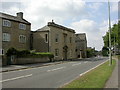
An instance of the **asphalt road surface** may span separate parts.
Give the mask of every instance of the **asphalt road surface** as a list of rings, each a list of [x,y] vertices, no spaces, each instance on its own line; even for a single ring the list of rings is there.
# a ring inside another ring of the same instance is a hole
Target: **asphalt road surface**
[[[70,61],[65,63],[59,64],[54,65],[46,66],[35,68],[24,70],[14,71],[2,73],[2,81],[0,81],[2,84],[2,88],[57,88],[65,84],[66,83],[67,83],[79,76],[83,73],[100,64],[106,61],[107,59],[108,61],[108,58],[104,58],[100,57],[98,58],[93,58],[85,59],[81,61],[78,60],[74,61]]]

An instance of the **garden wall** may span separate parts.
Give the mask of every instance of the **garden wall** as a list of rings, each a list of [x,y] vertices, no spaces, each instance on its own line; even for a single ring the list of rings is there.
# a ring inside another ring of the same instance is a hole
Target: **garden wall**
[[[44,57],[38,58],[16,58],[10,63],[13,64],[31,64],[36,63],[49,62],[50,60],[48,56]]]

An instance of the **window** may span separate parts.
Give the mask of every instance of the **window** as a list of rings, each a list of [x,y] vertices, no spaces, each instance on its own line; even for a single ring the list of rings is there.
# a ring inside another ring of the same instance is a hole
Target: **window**
[[[10,41],[10,34],[8,33],[3,33],[3,41]]]
[[[4,55],[4,49],[2,49],[2,55]]]
[[[48,34],[45,34],[45,42],[48,43]]]
[[[72,37],[70,37],[70,43],[72,43]]]
[[[55,49],[55,56],[58,56],[59,52],[59,50],[57,49]]]
[[[26,29],[26,25],[21,23],[19,25],[19,29],[27,30]]]
[[[11,22],[8,20],[3,20],[3,26],[10,27],[11,26]]]
[[[64,43],[67,43],[67,34],[64,34]]]
[[[0,55],[4,55],[4,50],[2,49],[0,49]]]
[[[24,35],[20,35],[19,38],[19,42],[22,43],[26,43],[26,36]]]
[[[59,36],[57,33],[55,37],[55,42],[58,42]]]
[[[70,57],[72,57],[72,48],[70,51]]]

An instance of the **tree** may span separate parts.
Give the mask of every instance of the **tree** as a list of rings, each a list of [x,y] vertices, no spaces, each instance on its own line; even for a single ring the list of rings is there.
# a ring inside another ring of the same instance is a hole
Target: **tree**
[[[111,29],[111,44],[113,49],[117,48],[116,47],[120,49],[120,22],[119,20],[118,24],[114,24],[112,28]],[[104,47],[109,48],[109,31],[108,33],[107,31],[105,36],[103,36],[104,46]]]
[[[103,47],[102,50],[102,55],[104,56],[108,56],[109,49],[107,47]]]

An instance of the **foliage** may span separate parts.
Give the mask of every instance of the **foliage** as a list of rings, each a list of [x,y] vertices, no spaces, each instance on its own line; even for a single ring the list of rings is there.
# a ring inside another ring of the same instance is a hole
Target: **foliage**
[[[91,57],[95,56],[95,49],[93,48],[88,48],[87,51],[87,56],[88,58]]]
[[[116,45],[120,46],[120,20],[118,24],[114,24],[112,28],[111,29],[111,42],[112,46]],[[105,47],[109,47],[109,30],[104,37],[103,35],[104,45]]]
[[[6,54],[8,56],[15,55],[20,58],[22,57],[27,58],[39,58],[47,56],[51,59],[52,58],[54,58],[54,55],[48,52],[42,52],[44,53],[38,52],[31,52],[28,50],[16,50],[15,48],[12,48],[8,49],[8,50]]]
[[[102,50],[102,55],[104,56],[108,56],[109,49],[107,47],[103,47]]]
[[[107,62],[105,63],[93,70],[80,77],[68,84],[62,87],[63,89],[63,90],[67,88],[91,88],[91,90],[95,90],[94,89],[96,90],[98,87],[98,90],[101,90],[101,88],[104,88],[106,82],[109,78],[111,75],[114,68],[116,64],[116,62],[114,59],[113,62],[112,66],[109,66],[109,62]]]
[[[18,51],[14,48],[9,48],[7,51],[6,55],[9,56],[13,55],[17,55],[18,53]]]

